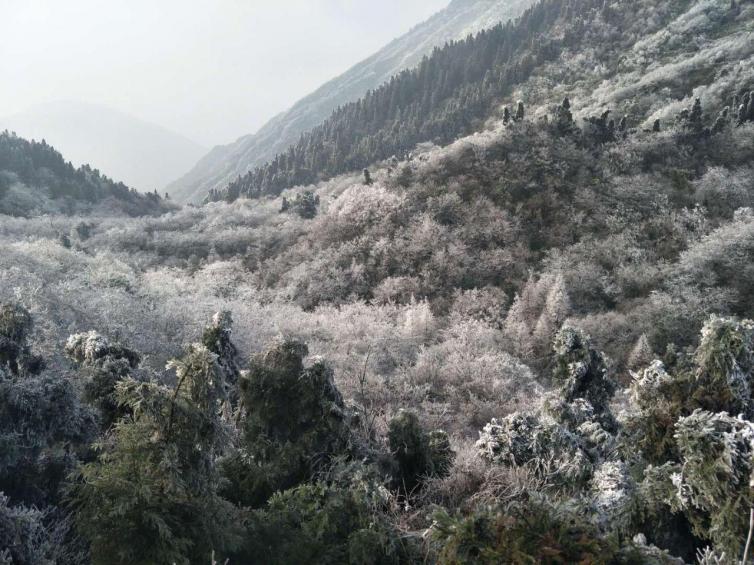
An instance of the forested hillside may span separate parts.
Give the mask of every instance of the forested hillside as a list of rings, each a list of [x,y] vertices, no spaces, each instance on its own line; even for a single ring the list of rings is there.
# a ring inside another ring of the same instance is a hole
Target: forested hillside
[[[568,88],[582,89],[586,83],[596,87],[602,82],[613,82],[614,89],[597,89],[580,99],[592,111],[602,111],[601,106],[608,102],[635,126],[672,97],[689,96],[696,87],[705,87],[722,73],[744,74],[743,83],[727,86],[728,98],[717,92],[709,94],[716,112],[732,100],[733,92],[744,93],[749,77],[737,62],[751,56],[750,29],[734,16],[742,9],[735,3],[724,8],[713,4],[697,8],[697,13],[687,13],[687,2],[664,3],[659,7],[617,3],[552,0],[532,6],[520,19],[437,49],[416,68],[399,74],[358,101],[338,108],[326,122],[301,136],[300,140],[265,164],[234,181],[225,189],[211,192],[210,200],[279,193],[284,188],[316,181],[361,168],[395,155],[404,156],[419,142],[446,143],[482,128],[487,117],[503,113],[502,105],[508,100],[513,119],[519,110],[512,95],[518,91],[528,104],[555,103],[554,91],[568,95]],[[642,72],[656,83],[629,87],[619,84]],[[684,77],[680,65],[689,65],[687,57],[694,57],[698,64],[694,72]],[[655,68],[663,63],[670,73],[664,78]],[[696,28],[700,17],[709,22],[706,27]],[[687,42],[691,29],[702,34]],[[719,37],[721,25],[726,27],[724,38]],[[543,83],[552,83],[553,89],[543,88]],[[656,36],[661,33],[670,34],[671,38]],[[607,96],[601,101],[595,94]]]
[[[85,209],[91,209],[97,204],[108,206],[112,212],[118,210],[131,215],[158,214],[168,209],[169,205],[157,194],[141,194],[119,182],[114,181],[87,165],[76,168],[44,140],[40,142],[26,140],[6,130],[0,134],[0,214],[15,216],[25,216],[48,212],[62,212],[71,213]]]
[[[58,101],[31,106],[22,112],[10,116],[0,114],[0,130],[6,129],[17,132],[19,136],[29,139],[45,139],[75,165],[88,164],[101,170],[141,192],[162,191],[167,184],[193,164],[204,154],[205,148],[174,132],[104,106],[74,101]]]
[[[254,134],[243,137],[231,144],[216,147],[182,177],[169,185],[167,189],[178,201],[200,203],[211,189],[222,189],[237,177],[268,161],[297,141],[301,134],[320,124],[338,107],[357,100],[401,71],[412,68],[421,62],[422,57],[449,41],[457,40],[518,16],[531,4],[531,0],[453,0],[447,8],[395,40],[373,55],[324,85],[298,102],[293,107],[272,119]]]
[[[482,75],[458,50],[539,26],[538,38],[561,46],[494,97],[470,135],[413,145],[407,152],[313,184],[234,194],[217,201],[138,218],[80,213],[0,219],[0,564],[149,565],[157,563],[299,564],[488,564],[571,563],[664,565],[750,563],[754,470],[754,3],[722,0],[604,2],[544,0],[531,11],[526,27],[504,26],[440,51],[434,56]],[[421,77],[416,71],[402,75],[384,88]]]

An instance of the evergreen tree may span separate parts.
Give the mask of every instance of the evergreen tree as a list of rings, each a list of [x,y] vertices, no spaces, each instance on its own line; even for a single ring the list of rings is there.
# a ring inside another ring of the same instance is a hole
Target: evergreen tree
[[[225,391],[223,372],[216,362],[216,356],[201,344],[188,347],[184,356],[170,364],[177,374],[175,387],[126,379],[116,385],[118,401],[131,413],[115,424],[112,432],[98,448],[98,459],[81,467],[71,492],[79,532],[90,542],[92,562],[96,565],[171,563],[183,564],[208,562],[213,549],[222,552],[237,546],[239,539],[239,518],[234,507],[217,495],[220,481],[214,463],[227,445],[227,432],[219,414]]]
[[[308,352],[306,345],[293,341],[285,341],[274,345],[253,359],[249,371],[240,380],[240,402],[243,409],[241,449],[223,461],[223,469],[229,483],[224,491],[230,499],[246,506],[258,507],[264,504],[274,492],[291,488],[309,480],[319,471],[326,468],[332,457],[349,453],[352,445],[352,436],[349,423],[350,415],[334,383],[332,370],[320,360],[308,368],[302,363]]]
[[[231,201],[241,196],[253,197],[265,194],[278,194],[286,188],[314,183],[342,173],[361,170],[373,163],[408,152],[420,142],[429,141],[447,143],[473,131],[479,121],[487,117],[513,91],[514,86],[528,79],[538,66],[556,59],[564,47],[577,45],[587,34],[571,33],[561,40],[559,33],[550,33],[559,26],[585,25],[601,18],[602,0],[580,0],[580,10],[565,10],[566,0],[549,0],[534,5],[514,24],[499,25],[458,42],[451,42],[424,58],[417,68],[403,71],[359,100],[337,108],[324,123],[303,134],[299,141],[269,161],[234,181],[225,190],[213,191],[207,196],[209,201],[225,199]],[[524,102],[518,102],[514,115],[504,109],[503,120],[524,120],[525,112]]]
[[[102,429],[107,430],[119,419],[126,414],[124,407],[119,404],[116,393],[117,384],[123,380],[135,376],[133,372],[138,366],[141,359],[138,353],[122,346],[113,344],[96,332],[92,331],[84,334],[76,334],[69,337],[65,346],[66,355],[80,365],[84,383],[83,399],[98,410]]]
[[[637,341],[628,358],[628,367],[631,369],[639,369],[648,366],[655,358],[654,352],[652,350],[647,337],[646,334],[642,334]]]

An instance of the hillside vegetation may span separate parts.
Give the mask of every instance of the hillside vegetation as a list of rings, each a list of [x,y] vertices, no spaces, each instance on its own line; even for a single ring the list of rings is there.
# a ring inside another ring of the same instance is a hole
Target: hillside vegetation
[[[365,60],[358,63],[341,75],[333,79],[299,101],[289,109],[273,118],[255,133],[241,138],[230,144],[215,147],[189,171],[166,188],[177,201],[201,203],[211,189],[222,189],[237,177],[270,160],[296,142],[303,133],[318,125],[340,106],[356,101],[367,93],[400,72],[415,66],[436,47],[442,47],[446,42],[463,39],[482,30],[517,17],[531,4],[532,0],[453,0],[446,8],[393,41]]]
[[[22,112],[11,115],[0,115],[0,130],[6,129],[17,132],[19,136],[29,139],[45,139],[75,165],[88,164],[106,172],[110,176],[141,192],[162,191],[168,183],[195,163],[206,152],[205,148],[177,133],[104,106],[76,101],[56,101],[32,106]]]
[[[40,142],[26,140],[6,130],[0,134],[0,213],[12,216],[26,216],[43,213],[92,211],[98,204],[101,212],[119,212],[131,215],[158,214],[171,207],[157,193],[141,194],[120,182],[116,182],[87,165],[76,168],[44,140]]]
[[[486,118],[500,111],[500,104],[515,95],[531,104],[558,103],[553,93],[574,97],[577,91],[585,112],[600,112],[609,104],[617,123],[624,114],[631,125],[648,120],[651,115],[699,88],[709,111],[718,112],[730,103],[734,92],[744,94],[751,79],[750,66],[743,62],[752,58],[751,26],[746,18],[739,18],[741,7],[714,3],[690,6],[688,2],[642,3],[617,3],[551,0],[534,5],[516,20],[436,50],[417,67],[401,73],[356,102],[339,107],[324,123],[302,135],[300,139],[274,158],[208,196],[212,200],[280,193],[282,189],[361,169],[376,161],[406,154],[419,142],[447,143],[481,128]],[[717,88],[707,93],[712,82]]]
[[[542,38],[558,39],[570,27],[578,37],[535,65],[478,116],[480,131],[440,144],[422,142],[395,159],[368,158],[368,168],[288,189],[287,185],[151,216],[76,214],[1,218],[0,232],[0,446],[0,562],[126,564],[181,563],[478,563],[713,564],[742,562],[751,526],[754,420],[754,65],[754,3],[714,0],[614,3],[544,0],[519,22],[444,49],[449,62],[462,44],[469,58],[495,34],[510,34],[539,12]]]

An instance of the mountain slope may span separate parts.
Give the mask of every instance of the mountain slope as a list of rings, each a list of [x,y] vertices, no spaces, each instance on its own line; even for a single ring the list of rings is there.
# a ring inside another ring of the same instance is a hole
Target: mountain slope
[[[216,147],[183,177],[168,185],[167,190],[179,201],[200,201],[210,189],[222,188],[230,181],[271,158],[297,140],[301,134],[322,122],[339,106],[355,100],[402,70],[415,66],[436,47],[516,17],[531,4],[531,0],[454,0],[447,8],[392,42],[377,53],[326,84],[296,104],[289,110],[272,119],[255,134],[243,137],[229,145]]]
[[[45,142],[29,141],[7,131],[0,132],[0,215],[28,217],[43,214],[92,212],[97,208],[99,212],[118,215],[125,214],[133,216],[159,214],[174,207],[156,193],[142,194],[120,182],[116,182],[85,164],[76,168],[55,149]]]
[[[420,142],[443,144],[482,128],[486,120],[500,111],[500,104],[520,98],[536,104],[559,102],[564,95],[578,94],[582,115],[601,114],[605,104],[617,105],[631,122],[648,120],[647,106],[653,107],[654,119],[679,111],[695,87],[706,103],[708,83],[721,72],[727,76],[714,86],[732,93],[735,85],[742,93],[746,88],[746,66],[737,64],[752,55],[751,31],[745,10],[737,5],[706,3],[673,20],[684,5],[667,4],[655,11],[654,21],[643,25],[627,13],[609,4],[584,2],[577,8],[568,2],[549,0],[530,8],[514,23],[485,30],[472,37],[437,49],[416,68],[403,72],[357,101],[340,107],[320,125],[303,134],[298,141],[276,157],[231,183],[226,190],[210,192],[210,200],[277,194],[285,188],[308,184],[360,169],[396,155],[408,154]],[[523,119],[527,111],[521,104],[513,115],[505,109],[505,120]],[[655,90],[638,105],[636,95]],[[596,67],[583,67],[587,57],[595,59]],[[657,114],[655,107],[664,102],[669,107]],[[602,118],[603,124],[597,127],[608,127],[608,118]]]
[[[516,25],[522,33],[507,40],[519,70],[504,81],[462,81],[453,111],[435,116],[447,139],[463,128],[454,120],[475,97],[492,110],[476,133],[440,147],[422,143],[405,159],[370,163],[369,179],[358,172],[261,198],[214,202],[150,218],[51,216],[0,221],[0,438],[8,445],[0,470],[0,538],[12,563],[70,562],[73,554],[82,565],[178,562],[293,563],[371,562],[440,565],[451,563],[640,563],[660,565],[747,563],[754,453],[754,320],[754,272],[754,0],[543,0]],[[12,141],[6,154],[0,137],[0,165],[42,182],[61,165],[43,144],[31,145],[33,166],[28,168],[24,143]],[[354,134],[392,119],[382,94],[348,118]],[[452,65],[477,78],[489,56],[461,53]],[[442,51],[486,49],[495,30]],[[491,102],[524,101],[511,118]],[[231,419],[216,409],[236,399],[239,408]],[[409,121],[427,125],[427,114],[409,114]],[[288,151],[277,160],[281,170],[290,167]],[[379,152],[377,136],[363,150]]]
[[[27,139],[44,139],[61,151],[76,165],[88,163],[110,174],[136,189],[147,192],[162,188],[171,180],[191,166],[206,151],[202,146],[174,132],[103,106],[74,101],[59,101],[32,107],[21,113],[0,119],[0,130],[5,129],[16,132]]]

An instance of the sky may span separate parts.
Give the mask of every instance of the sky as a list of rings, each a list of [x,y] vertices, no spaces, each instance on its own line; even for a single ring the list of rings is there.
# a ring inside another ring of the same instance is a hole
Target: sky
[[[447,5],[447,0],[0,0],[0,117],[22,112],[31,106],[59,100],[72,100],[103,105],[173,130],[205,146],[227,143],[254,131],[278,113]]]

